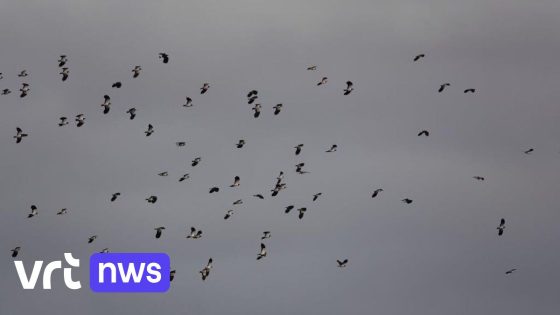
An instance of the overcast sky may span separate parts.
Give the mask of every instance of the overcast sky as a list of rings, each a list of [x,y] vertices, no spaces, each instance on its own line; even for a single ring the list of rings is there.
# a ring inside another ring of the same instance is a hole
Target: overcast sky
[[[11,88],[12,94],[0,96],[0,254],[0,314],[242,314],[383,314],[387,315],[554,314],[560,313],[559,189],[560,185],[560,111],[557,92],[560,81],[560,2],[553,0],[527,1],[514,0],[276,1],[78,1],[0,0],[0,89]],[[108,246],[112,252],[166,252],[177,274],[169,292],[162,294],[96,294],[89,290],[88,256]],[[66,290],[60,272],[53,275],[53,290],[22,290],[9,250],[21,245],[20,257],[29,269],[34,260],[62,260],[66,251],[81,259],[82,267],[73,276],[82,282],[83,290]],[[255,120],[245,94],[257,88],[264,112]],[[85,113],[86,125],[57,127],[59,116],[73,117]],[[267,257],[256,262],[262,231],[271,230]],[[67,54],[70,77],[65,83],[59,79],[58,55]],[[269,193],[282,169],[288,188],[273,199]],[[282,211],[289,204],[309,208],[303,220]],[[209,278],[203,283],[198,272],[212,256],[215,264]],[[204,230],[203,238],[195,241],[184,238],[190,225]],[[102,115],[103,94],[112,96],[111,113]],[[13,138],[18,126],[30,135],[18,145]],[[23,81],[32,86],[29,95],[21,100],[18,90]],[[498,237],[496,227],[502,217],[508,222],[504,236]],[[296,175],[294,165],[303,161],[310,174]],[[343,97],[346,80],[354,81],[355,92]],[[37,218],[26,218],[32,203],[40,209]],[[138,78],[132,79],[131,69],[138,64],[144,69]],[[156,226],[166,226],[162,239],[153,238]],[[157,57],[160,52],[168,53],[171,61],[164,65]],[[274,117],[272,106],[283,102],[283,112]],[[347,268],[337,268],[336,259],[349,258]],[[150,122],[156,130],[148,139],[143,132]],[[241,176],[241,187],[229,188],[235,175]],[[136,106],[137,118],[131,121],[125,111]],[[194,100],[192,109],[181,107],[188,95]],[[212,85],[207,94],[198,94],[204,81]],[[295,157],[293,146],[304,143],[302,155]],[[145,197],[158,195],[158,203],[148,206]],[[444,81],[452,84],[442,94],[436,91]],[[108,202],[112,192],[123,193],[115,203]],[[189,162],[200,155],[202,162],[193,169]],[[228,208],[236,211],[228,221],[222,219]],[[379,187],[385,190],[373,200],[370,193]],[[240,138],[247,140],[244,149],[234,148]],[[315,86],[324,75],[330,79],[325,86]],[[207,194],[212,185],[222,188],[218,194]],[[430,137],[416,137],[423,128],[430,131]],[[67,216],[55,216],[60,208],[69,208]],[[16,76],[24,68],[30,73],[26,79]],[[187,172],[192,178],[179,184],[178,179]],[[414,55],[425,53],[426,58],[412,63]],[[324,153],[335,142],[339,152]],[[88,236],[100,235],[93,244],[87,244]],[[519,268],[512,276],[503,274],[509,268]],[[122,81],[122,89],[110,88],[115,81]],[[233,207],[231,202],[242,198],[245,204]],[[476,88],[476,94],[463,94],[467,88]],[[315,203],[311,197],[318,192],[324,193]],[[409,206],[400,201],[404,197],[414,200]],[[308,65],[318,65],[317,71],[306,71]],[[176,141],[186,141],[186,147],[175,147]],[[485,182],[475,181],[472,176],[485,176]],[[264,201],[251,197],[263,192]],[[534,147],[531,156],[522,152]],[[166,170],[169,177],[156,176]]]

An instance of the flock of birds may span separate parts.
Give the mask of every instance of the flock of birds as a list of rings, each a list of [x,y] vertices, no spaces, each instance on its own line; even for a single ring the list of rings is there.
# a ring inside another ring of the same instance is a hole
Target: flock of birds
[[[252,108],[254,118],[258,118],[261,113],[262,107],[258,100],[258,90],[250,90],[247,95],[247,101],[250,105],[255,104]],[[275,196],[288,187],[284,181],[284,172],[280,171],[271,190],[271,197]],[[270,231],[264,231],[261,240],[256,259],[260,260],[267,257],[267,247],[263,241],[272,237]],[[58,61],[58,66],[61,70],[60,75],[63,82],[69,79],[69,69],[66,65],[69,58],[65,55],[61,55]],[[303,219],[307,210],[306,206],[297,208],[294,204],[285,207],[284,212],[288,214],[295,209],[299,219]],[[213,259],[209,258],[208,262],[199,272],[202,280],[207,280],[213,267]],[[101,105],[103,114],[109,114],[111,107],[111,99],[110,95],[104,95]],[[191,226],[185,238],[192,239],[201,239],[203,231]],[[18,126],[14,138],[16,143],[21,143],[24,138],[30,136]],[[20,97],[25,98],[31,91],[29,83],[21,82]],[[346,81],[346,88],[342,89],[343,95],[350,95],[354,90],[354,85],[352,81]],[[75,118],[76,127],[81,127],[85,124],[86,118],[84,114],[77,114]],[[497,228],[498,236],[502,236],[506,228],[506,221],[502,217]],[[305,174],[310,173],[304,169],[306,163],[297,163],[294,170],[298,174]],[[156,240],[161,238],[165,229],[164,226],[154,227]],[[28,215],[30,219],[38,216],[39,212],[36,205],[32,205]],[[345,268],[350,260],[345,258],[336,260],[336,267]],[[132,70],[132,78],[138,78],[142,71],[142,66],[135,66]],[[169,55],[165,53],[159,53],[158,57],[165,65],[170,61]],[[146,137],[150,136],[156,131],[153,125],[149,124],[144,132]],[[126,111],[131,121],[136,118],[136,108],[132,107]],[[234,188],[242,185],[240,176],[235,176],[230,187]],[[69,118],[62,116],[57,126],[63,127],[69,124]],[[119,191],[111,194],[109,201],[114,203],[122,195]],[[206,94],[210,88],[210,83],[204,83],[200,89],[200,94]],[[14,259],[21,252],[21,247],[17,246],[11,250],[11,255]],[[301,154],[304,144],[298,144],[293,148],[296,156]],[[147,203],[153,204],[158,201],[158,196],[152,195],[145,199]],[[279,115],[284,104],[278,104],[273,107],[275,115]],[[438,93],[444,92],[446,88],[450,87],[450,83],[442,83],[438,89]],[[329,153],[337,152],[338,144],[334,144],[324,152]],[[187,96],[184,107],[193,107],[193,99]],[[421,130],[416,136],[429,137],[431,133],[427,130]],[[376,198],[384,189],[378,188],[371,193],[371,198]],[[201,157],[197,157],[191,161],[191,167],[196,167],[201,161]],[[327,84],[328,78],[323,76],[316,85],[321,86]],[[243,148],[246,143],[244,139],[240,139],[235,146],[239,149]],[[228,220],[235,212],[231,209],[225,213],[224,220]],[[220,192],[220,187],[214,186],[209,189],[210,194]],[[25,78],[29,75],[25,69],[18,74],[18,78]],[[94,243],[99,236],[93,235],[88,238],[88,244]],[[417,62],[427,55],[419,54],[414,57],[412,61]],[[122,82],[116,82],[112,84],[112,88],[118,89],[122,88]],[[190,178],[188,173],[181,176],[178,181],[181,182]],[[414,200],[404,197],[401,201],[406,204],[411,204]],[[312,196],[312,200],[316,201],[323,194],[319,192]],[[68,209],[64,208],[55,214],[64,215],[68,213]],[[3,89],[0,95],[7,95],[11,93],[11,89]],[[307,67],[307,71],[315,71],[319,67],[315,65]],[[170,280],[174,279],[177,270],[170,270]],[[474,88],[464,89],[464,93],[476,93]],[[480,182],[486,179],[481,176],[475,176],[472,178]],[[509,275],[518,270],[513,268],[504,272]],[[234,206],[243,204],[243,199],[233,202]],[[175,142],[178,147],[186,146],[186,142]],[[254,194],[255,198],[264,199],[263,194]],[[527,155],[535,150],[531,148],[523,152]],[[158,176],[169,176],[168,172],[160,172]],[[104,248],[100,253],[108,253],[110,248]],[[0,73],[0,81],[4,74]]]

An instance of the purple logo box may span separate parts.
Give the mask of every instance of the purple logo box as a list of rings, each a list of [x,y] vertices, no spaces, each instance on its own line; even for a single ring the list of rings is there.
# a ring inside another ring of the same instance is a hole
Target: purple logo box
[[[92,291],[97,292],[166,292],[170,286],[170,259],[168,255],[164,253],[95,253],[90,258],[90,287]]]

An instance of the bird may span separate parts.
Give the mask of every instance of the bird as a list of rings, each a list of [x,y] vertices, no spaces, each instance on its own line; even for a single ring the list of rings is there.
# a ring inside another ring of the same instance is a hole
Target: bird
[[[253,96],[248,99],[248,104],[251,104],[259,97],[256,95]]]
[[[238,205],[243,204],[243,203],[242,199],[239,199],[235,201],[234,200],[233,205]]]
[[[60,121],[58,124],[59,127],[61,127],[69,124],[68,120],[67,122],[67,117],[63,117],[65,116],[61,117],[60,118],[59,117]]]
[[[7,95],[11,93],[11,90],[9,89],[3,89],[1,93],[1,95]]]
[[[211,194],[217,192],[219,192],[219,187],[212,187],[209,189],[209,193]]]
[[[333,144],[330,149],[329,149],[326,151],[324,151],[328,153],[335,152],[337,151],[337,145],[335,144]]]
[[[62,215],[67,214],[67,208],[63,208],[56,213],[58,215]]]
[[[67,60],[67,56],[65,55],[60,55],[58,62],[58,67],[62,67],[66,64]]]
[[[210,84],[208,83],[204,83],[202,87],[200,89],[200,94],[205,94],[208,90],[210,88]]]
[[[203,282],[209,275],[210,271],[213,267],[213,259],[211,258],[209,258],[207,265],[200,271],[198,272],[201,274]]]
[[[261,240],[263,240],[271,237],[271,232],[269,231],[264,231],[263,233],[263,237],[262,235]]]
[[[420,60],[420,59],[425,57],[425,54],[419,54],[415,56],[413,60],[415,62],[419,60]]]
[[[523,152],[526,154],[531,154],[534,150],[534,148],[531,148],[525,151]]]
[[[177,142],[175,143],[177,147],[184,147],[186,144],[186,142],[182,141]]]
[[[88,244],[90,244],[96,240],[98,236],[97,235],[93,235],[89,237],[88,240]]]
[[[166,228],[162,226],[161,227],[157,227],[153,230],[156,230],[155,238],[157,239],[161,237],[162,235],[162,231]]]
[[[499,226],[497,227],[498,233],[499,236],[503,235],[503,233],[506,227],[505,224],[505,219],[503,218],[501,218]]]
[[[144,132],[147,138],[148,137],[154,132],[154,129],[152,125],[150,124],[148,124],[148,129]]]
[[[22,70],[18,75],[18,77],[27,77],[28,75],[27,71],[26,70]]]
[[[474,176],[473,178],[479,181],[483,181],[486,179],[484,177],[478,176]]]
[[[315,65],[310,65],[312,66],[308,66],[307,69],[309,71],[313,71],[317,69],[317,66]]]
[[[200,163],[201,159],[201,157],[196,157],[198,158],[193,159],[191,163],[191,166],[194,167]]]
[[[31,205],[31,211],[29,215],[28,213],[28,218],[30,218],[34,217],[38,215],[38,209],[35,205]]]
[[[247,98],[250,98],[254,96],[257,96],[258,92],[257,90],[252,90],[247,94]]]
[[[343,261],[337,260],[337,263],[339,268],[343,268],[346,267],[347,262],[348,264],[348,259],[344,259]]]
[[[187,174],[184,174],[179,180],[179,182],[181,182],[185,180],[190,178],[190,176],[187,172]]]
[[[30,88],[28,83],[22,83],[22,86],[19,91],[21,92],[20,94],[20,98],[23,98],[27,96],[29,91],[30,91]]]
[[[242,148],[245,144],[246,143],[244,139],[240,139],[236,145],[236,148]]]
[[[18,246],[11,250],[11,257],[14,258],[18,256],[19,252],[21,249],[22,248]]]
[[[419,136],[424,136],[428,137],[429,136],[429,132],[427,130],[423,130],[421,131],[416,135]]]
[[[446,87],[450,86],[450,83],[443,83],[445,84],[441,84],[439,89],[438,90],[439,93],[443,92]]]
[[[193,106],[192,101],[193,100],[189,97],[186,97],[186,103],[182,105],[184,106],[182,107],[191,107]]]
[[[347,81],[346,84],[347,84],[347,88],[342,91],[344,91],[344,95],[348,95],[354,90],[353,85],[354,84],[350,81]]]
[[[158,198],[156,198],[158,197],[153,195],[145,199],[148,203],[152,203],[152,204],[156,203]]]
[[[62,75],[62,80],[63,82],[67,80],[69,75],[69,68],[65,67],[61,69],[63,70],[58,74]]]
[[[274,109],[274,115],[278,115],[280,112],[283,106],[283,104],[278,104],[273,107]]]
[[[28,137],[28,134],[23,133],[22,129],[19,127],[16,128],[17,133],[16,134],[13,138],[16,139],[16,143],[20,143],[24,137]]]
[[[169,62],[169,57],[167,53],[159,53],[158,56],[158,58],[162,59],[163,63],[166,64]]]
[[[264,200],[264,196],[261,194],[255,194],[252,196],[262,200],[263,198]]]
[[[377,197],[379,193],[383,191],[384,190],[380,188],[375,190],[374,190],[371,196],[371,198],[373,198]]]
[[[258,252],[257,260],[263,259],[262,258],[267,256],[267,252],[266,247],[264,243],[261,243],[260,247],[261,247],[259,254]]]
[[[305,165],[305,163],[300,163],[295,165],[296,169],[296,172],[301,173],[302,171],[302,169]]]
[[[3,73],[0,72],[0,80],[3,79]]]
[[[286,206],[285,209],[285,213],[287,214],[293,209],[294,209],[295,206],[293,205],[288,205],[290,206]]]
[[[296,156],[300,154],[302,150],[302,147],[305,145],[303,144],[298,144],[298,145],[294,147],[296,149],[295,154]]]
[[[467,93],[475,93],[475,89],[471,88],[469,89],[464,90],[465,95]]]
[[[186,238],[196,239],[201,238],[202,234],[202,230],[198,230],[194,227],[191,227],[190,230],[191,231],[189,235],[186,236]]]
[[[256,105],[252,108],[254,111],[254,115],[253,113],[254,118],[258,118],[260,116],[261,108],[261,104],[254,104]]]
[[[136,117],[136,107],[135,109],[134,107],[129,109],[125,112],[130,115],[129,119],[132,120]]]
[[[101,250],[100,253],[105,253],[103,254],[108,253],[109,253],[109,248],[105,248]]]
[[[328,78],[327,77],[323,77],[317,84],[317,86],[323,85],[327,83]]]
[[[224,221],[225,220],[229,219],[234,212],[233,210],[228,210],[225,215],[224,217]]]
[[[112,202],[116,201],[116,199],[122,194],[119,192],[115,192],[117,193],[113,193],[110,200]]]
[[[504,273],[507,275],[510,275],[511,274],[517,270],[516,268],[513,268],[508,270]]]
[[[313,201],[316,201],[319,197],[320,195],[321,197],[322,193],[317,193],[313,195]]]
[[[75,120],[77,123],[77,125],[75,126],[79,127],[83,126],[85,122],[85,118],[84,114],[78,114],[77,116],[76,114]]]
[[[111,87],[114,88],[120,88],[122,87],[122,83],[120,81],[116,81],[118,82],[113,83]]]
[[[163,171],[165,172],[158,173],[158,176],[165,177],[167,177],[169,175],[167,171]]]
[[[406,198],[404,199],[401,200],[401,201],[407,204],[411,204],[413,201],[412,199]]]
[[[142,70],[141,66],[135,66],[132,71],[133,73],[133,78],[137,78],[139,75],[141,70]]]
[[[103,113],[104,114],[105,114],[109,113],[111,104],[111,99],[109,95],[104,95],[104,101],[100,106],[104,108]]]
[[[170,270],[170,274],[169,277],[171,283],[174,279],[176,272],[176,270]]]
[[[299,219],[302,219],[303,218],[305,213],[307,210],[307,208],[305,207],[303,207],[296,210],[299,212]]]
[[[239,176],[235,176],[234,178],[234,182],[231,186],[230,184],[230,187],[236,187],[240,186],[240,178]]]

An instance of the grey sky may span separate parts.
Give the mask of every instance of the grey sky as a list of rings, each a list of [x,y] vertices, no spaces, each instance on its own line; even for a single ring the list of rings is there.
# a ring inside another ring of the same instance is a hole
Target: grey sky
[[[559,314],[560,306],[558,203],[560,160],[558,91],[560,43],[560,1],[475,0],[471,1],[156,1],[0,1],[0,89],[10,88],[14,93],[0,97],[0,171],[2,177],[0,219],[0,314],[29,314],[46,311],[61,314],[431,314]],[[93,294],[89,289],[87,263],[90,254],[108,246],[113,251],[168,252],[178,273],[167,294]],[[59,260],[69,251],[85,266],[75,275],[85,288],[76,292],[64,288],[61,274],[53,277],[53,291],[22,291],[9,250],[21,245],[20,258],[29,266],[35,260]],[[269,192],[280,169],[285,171],[288,189],[271,199]],[[255,120],[245,94],[256,88],[264,110]],[[261,232],[270,229],[269,256],[257,263]],[[72,117],[84,112],[86,125],[57,127],[58,116]],[[60,54],[68,54],[69,81],[61,82],[56,60]],[[289,204],[309,207],[303,220],[282,211]],[[198,272],[212,256],[215,266],[206,282],[201,281]],[[205,231],[201,240],[184,239],[191,224]],[[17,91],[23,81],[31,84],[30,96],[20,100]],[[222,220],[234,200],[244,198],[229,221]],[[103,94],[112,96],[112,112],[102,115]],[[13,139],[17,125],[30,135],[19,145]],[[501,216],[507,219],[507,230],[499,239],[495,229]],[[341,95],[347,80],[353,80],[356,90],[348,96]],[[297,175],[293,167],[303,161],[311,174]],[[39,207],[39,217],[26,219],[31,204]],[[162,64],[156,55],[161,51],[170,54],[170,64]],[[144,67],[140,77],[132,80],[131,69],[136,65]],[[154,227],[166,226],[162,239],[154,239]],[[130,122],[125,110],[136,106],[137,118]],[[303,154],[296,158],[292,146],[304,142]],[[240,188],[228,188],[236,174],[242,178]],[[336,268],[336,259],[349,258],[346,269]],[[144,199],[153,194],[160,198],[155,205],[147,205]],[[284,103],[282,114],[272,116],[274,104]],[[194,108],[182,108],[186,96],[193,97]],[[150,122],[156,131],[149,139],[143,133]],[[212,85],[203,97],[198,92],[204,81]],[[116,203],[108,203],[111,192],[123,193]],[[233,146],[241,137],[248,142],[240,151]],[[191,159],[202,156],[201,165],[191,169]],[[376,187],[386,190],[375,199],[369,198]],[[340,147],[337,153],[324,153],[334,142]],[[446,81],[452,85],[439,95],[437,88]],[[330,77],[326,86],[315,86],[322,76]],[[431,130],[428,138],[415,136],[422,129]],[[178,184],[177,179],[188,172],[192,179]],[[23,80],[16,75],[24,68],[31,74]],[[54,214],[66,206],[70,214],[60,217]],[[207,194],[212,185],[223,189],[217,194]],[[415,64],[412,59],[419,52],[427,56]],[[92,233],[100,236],[92,245],[86,242]],[[520,269],[510,277],[503,274],[508,268]],[[114,81],[124,82],[120,90],[110,88]],[[256,193],[265,193],[265,201],[250,197]],[[462,94],[466,88],[477,88],[476,94]],[[318,64],[318,71],[305,71],[310,64]],[[315,203],[310,201],[316,192],[324,193]],[[408,197],[415,201],[409,206],[399,201]],[[173,143],[184,140],[188,145],[180,149]],[[475,175],[487,177],[484,183],[471,178]],[[522,153],[533,146],[533,155]],[[166,170],[170,177],[156,176]]]

